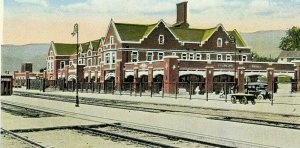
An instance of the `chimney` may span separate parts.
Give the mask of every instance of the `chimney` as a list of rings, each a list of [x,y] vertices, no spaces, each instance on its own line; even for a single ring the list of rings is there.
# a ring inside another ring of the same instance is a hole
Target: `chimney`
[[[178,3],[177,6],[177,19],[176,23],[172,26],[174,27],[187,28],[189,27],[189,24],[187,22],[187,4],[188,2],[186,1],[184,2]]]

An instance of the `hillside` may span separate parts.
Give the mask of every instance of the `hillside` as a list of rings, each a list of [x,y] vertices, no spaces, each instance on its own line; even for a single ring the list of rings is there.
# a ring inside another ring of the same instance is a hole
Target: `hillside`
[[[1,72],[4,73],[4,71],[8,70],[12,73],[13,71],[20,70],[21,68],[21,63],[28,62],[32,62],[33,64],[33,71],[39,71],[40,68],[46,67],[46,63],[47,53],[50,46],[49,44],[29,44],[27,45],[2,45],[1,48]]]
[[[28,62],[33,62],[33,71],[39,71],[40,68],[46,67],[46,63],[47,53],[50,46],[49,44],[29,44],[27,45],[19,45],[21,46],[13,45],[2,45],[1,66],[2,74],[6,70],[13,71],[21,69],[21,63]],[[261,56],[270,57],[276,58],[280,53],[280,49],[278,48],[281,38],[286,35],[285,31],[281,30],[277,30],[273,31],[262,31],[250,33],[240,33],[245,39],[248,43],[249,46],[253,47],[252,51],[257,53]]]
[[[286,31],[284,30],[274,30],[272,31],[261,31],[250,33],[241,33],[241,34],[245,39],[247,41],[248,45],[252,47],[252,51],[257,53],[261,56],[268,57],[277,58],[281,51],[279,47],[280,42],[282,37],[286,36]]]

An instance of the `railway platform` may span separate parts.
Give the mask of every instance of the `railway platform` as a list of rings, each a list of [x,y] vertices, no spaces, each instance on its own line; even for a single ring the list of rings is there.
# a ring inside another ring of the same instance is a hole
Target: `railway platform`
[[[300,116],[300,93],[294,93],[292,94],[288,92],[282,92],[274,95],[274,104],[272,105],[270,100],[259,100],[255,105],[247,104],[248,105],[240,104],[232,104],[230,100],[230,96],[228,95],[227,103],[223,98],[218,97],[220,95],[209,94],[207,101],[203,95],[203,99],[195,98],[192,99],[168,97],[166,94],[164,98],[160,96],[152,96],[154,97],[147,96],[131,95],[133,96],[127,95],[119,95],[118,93],[112,94],[103,94],[79,92],[79,97],[100,99],[117,100],[121,100],[137,102],[155,103],[160,104],[175,105],[195,107],[200,107],[221,109],[230,110],[238,110],[245,111],[269,113],[280,114],[293,115]],[[58,95],[75,97],[75,92],[71,92],[51,91],[42,92],[38,90],[27,90],[24,88],[16,88],[15,92],[16,91],[25,92],[30,92],[42,94]]]

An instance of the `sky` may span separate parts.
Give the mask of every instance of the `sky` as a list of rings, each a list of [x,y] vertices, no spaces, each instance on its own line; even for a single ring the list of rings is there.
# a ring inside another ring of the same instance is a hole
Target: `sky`
[[[74,43],[77,39],[71,36],[75,22],[79,24],[79,41],[84,42],[97,39],[105,35],[111,18],[116,22],[146,24],[155,23],[162,19],[169,24],[174,24],[176,20],[176,3],[183,1],[181,0],[0,0],[4,8],[0,10],[0,13],[3,12],[2,23],[0,28],[3,28],[2,44],[14,44],[19,45],[23,44],[59,42],[70,43]],[[214,27],[220,23],[228,30],[236,29],[241,32],[252,32],[264,30],[285,30],[294,26],[300,26],[300,0],[188,0],[188,21],[191,28],[207,28]]]

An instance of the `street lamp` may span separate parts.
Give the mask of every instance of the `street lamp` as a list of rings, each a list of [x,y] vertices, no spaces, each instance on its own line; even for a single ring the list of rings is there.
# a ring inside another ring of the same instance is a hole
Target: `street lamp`
[[[78,63],[79,65],[78,53],[79,43],[78,45],[79,32],[78,25],[77,22],[74,26],[74,29],[72,33],[71,34],[72,36],[77,35],[77,42],[76,46],[77,44],[76,48],[77,46],[76,50],[77,50],[76,54],[77,58],[76,57],[77,62],[76,67],[76,100],[75,107],[79,107],[79,103],[78,92]]]
[[[236,44],[236,40],[234,36],[232,35],[230,35],[229,38],[230,38],[230,42],[234,45],[234,48],[235,52],[234,50],[235,55],[234,60],[234,84],[233,93],[237,92],[236,91],[236,77],[237,65],[236,61],[237,63],[237,55],[236,51],[237,53],[236,48],[237,50],[236,46],[235,42]]]

